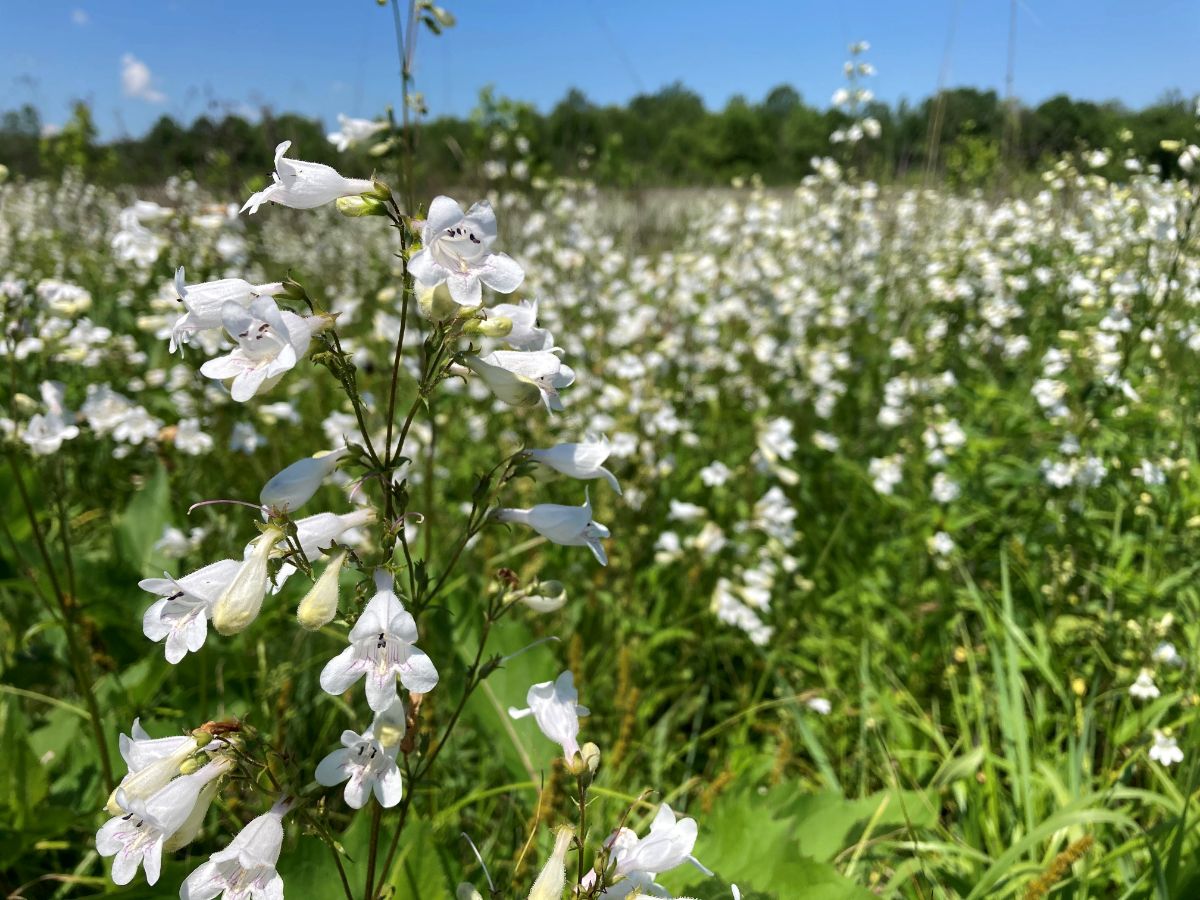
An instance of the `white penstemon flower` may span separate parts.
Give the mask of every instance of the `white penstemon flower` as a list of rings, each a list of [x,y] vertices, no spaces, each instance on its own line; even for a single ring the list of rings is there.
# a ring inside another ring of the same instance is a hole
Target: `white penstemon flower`
[[[528,707],[520,709],[511,706],[508,711],[511,718],[520,719],[532,715],[543,734],[563,748],[564,759],[570,762],[580,751],[578,736],[580,728],[579,717],[589,715],[588,708],[578,704],[578,693],[575,687],[573,674],[568,670],[560,674],[556,680],[535,684],[529,688],[526,698]]]
[[[492,517],[496,522],[527,525],[552,542],[566,546],[587,546],[601,565],[607,565],[607,554],[600,540],[610,537],[609,529],[593,520],[590,499],[585,496],[585,503],[578,507],[553,504],[539,504],[529,509],[509,508],[498,508],[491,513]]]
[[[1154,681],[1150,670],[1143,668],[1134,682],[1129,688],[1130,695],[1136,699],[1141,700],[1157,699],[1160,695],[1160,691]]]
[[[1153,761],[1157,762],[1166,767],[1182,762],[1184,755],[1183,751],[1178,747],[1176,738],[1170,736],[1162,730],[1155,729],[1153,733],[1154,741],[1148,752],[1149,758]]]
[[[370,708],[378,713],[388,709],[398,700],[396,682],[397,676],[405,688],[414,693],[428,693],[438,683],[438,674],[430,658],[415,646],[418,631],[413,616],[404,609],[392,588],[391,574],[381,570],[375,574],[377,591],[349,633],[350,646],[327,664],[319,676],[322,689],[335,696],[343,693],[362,677],[366,676],[366,694]]]
[[[468,356],[463,359],[463,364],[481,378],[492,393],[503,402],[514,407],[532,407],[542,403],[548,411],[562,411],[564,407],[559,396],[559,390],[574,384],[575,372],[562,362],[558,351],[507,351],[499,350],[483,356]]]
[[[241,564],[229,584],[213,603],[211,615],[213,624],[219,633],[227,636],[238,633],[250,625],[259,613],[268,588],[268,560],[277,542],[285,536],[283,530],[273,525],[264,529],[262,534],[252,544],[252,548]]]
[[[155,642],[165,641],[165,656],[168,662],[176,664],[189,652],[198,652],[207,638],[207,624],[212,605],[230,585],[243,564],[238,560],[226,559],[213,563],[176,580],[165,572],[163,578],[144,579],[138,583],[139,588],[161,597],[146,610],[143,619],[143,630],[146,637]]]
[[[582,480],[605,479],[617,494],[621,494],[620,485],[613,473],[603,466],[611,451],[611,446],[605,437],[595,437],[588,435],[582,443],[559,444],[549,449],[533,449],[526,451],[528,456],[535,461],[569,477]]]
[[[342,747],[325,756],[316,768],[315,779],[320,784],[331,787],[346,781],[343,796],[348,806],[361,810],[373,792],[378,803],[385,808],[395,807],[402,798],[403,789],[402,778],[397,762],[397,757],[405,730],[405,710],[402,702],[398,700],[378,716],[362,734],[349,730],[344,731],[341,736]]]
[[[222,326],[239,345],[227,355],[210,360],[202,365],[200,371],[206,377],[222,380],[230,379],[231,396],[235,401],[244,402],[274,386],[297,362],[307,351],[313,333],[329,325],[329,319],[321,316],[301,317],[288,311],[280,311],[271,297],[260,297],[252,302],[248,310],[233,302],[227,302],[222,308]]]
[[[228,278],[190,285],[186,284],[184,267],[180,266],[176,271],[174,283],[179,300],[187,311],[172,326],[169,349],[172,353],[182,345],[188,343],[196,332],[220,329],[223,323],[223,309],[226,303],[234,303],[247,309],[257,297],[278,295],[284,291],[284,284],[277,282],[256,285],[239,278]]]
[[[293,512],[313,497],[323,482],[350,452],[348,448],[343,447],[332,451],[325,451],[297,461],[284,468],[267,482],[260,493],[259,502],[268,509],[281,513]]]
[[[387,129],[389,124],[366,119],[349,117],[344,114],[337,115],[340,130],[327,134],[327,140],[336,147],[339,152],[343,152],[353,146],[369,139],[378,133]]]
[[[288,801],[280,800],[266,813],[248,822],[223,851],[218,851],[187,877],[180,890],[180,900],[211,900],[219,896],[232,900],[283,900],[283,881],[276,868],[284,836],[282,821],[290,806]]]
[[[227,759],[211,761],[197,772],[175,778],[148,798],[131,797],[118,787],[115,800],[121,811],[100,828],[96,836],[96,851],[103,857],[113,857],[111,876],[115,884],[123,885],[131,882],[139,867],[144,867],[148,885],[155,885],[160,874],[162,853],[168,840],[184,826],[196,805],[201,801],[201,792],[208,783],[226,773],[232,765]]]
[[[438,196],[431,204],[422,231],[423,248],[409,260],[409,272],[424,286],[433,287],[446,282],[452,299],[461,306],[476,307],[482,303],[482,285],[501,293],[512,293],[524,280],[524,272],[518,264],[506,255],[490,252],[498,233],[495,213],[487,201],[476,203],[464,214],[459,204],[447,196]]]
[[[275,153],[275,170],[272,174],[273,183],[263,190],[252,195],[243,206],[241,211],[255,214],[263,203],[271,202],[296,209],[309,209],[332,202],[340,197],[366,193],[374,190],[374,184],[371,180],[346,178],[331,167],[323,164],[284,158],[292,142],[284,141],[277,146]]]

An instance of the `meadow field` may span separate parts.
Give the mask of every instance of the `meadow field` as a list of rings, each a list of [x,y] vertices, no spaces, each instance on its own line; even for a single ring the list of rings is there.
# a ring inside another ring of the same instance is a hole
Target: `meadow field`
[[[9,898],[124,896],[355,898],[588,897],[757,898],[1184,898],[1200,896],[1196,827],[1200,510],[1200,259],[1195,244],[1197,151],[1183,143],[1175,177],[1119,146],[1064,155],[1014,187],[875,182],[854,171],[852,155],[819,159],[798,186],[626,192],[565,178],[522,178],[516,123],[496,136],[490,181],[437,197],[388,159],[372,172],[307,168],[283,147],[255,197],[220,195],[184,177],[141,189],[98,187],[80,175],[0,181],[0,300],[3,304],[0,521],[0,884]]]

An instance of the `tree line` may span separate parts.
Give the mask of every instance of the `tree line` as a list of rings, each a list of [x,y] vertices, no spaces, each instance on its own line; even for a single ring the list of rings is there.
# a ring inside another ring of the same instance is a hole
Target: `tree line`
[[[1032,171],[1065,153],[1110,147],[1112,160],[1099,170],[1119,179],[1127,152],[1171,170],[1175,155],[1161,149],[1161,141],[1196,139],[1195,105],[1176,91],[1142,109],[1055,96],[1036,106],[1005,102],[995,91],[961,88],[944,91],[919,103],[869,103],[857,113],[879,121],[879,136],[853,145],[831,143],[829,135],[854,123],[846,111],[809,106],[794,88],[782,84],[757,102],[734,96],[721,110],[708,110],[699,95],[678,83],[617,106],[593,104],[581,91],[571,90],[549,113],[484,91],[472,116],[423,120],[415,134],[415,169],[423,183],[442,187],[486,180],[584,175],[599,184],[621,188],[718,185],[755,175],[772,185],[793,184],[810,172],[812,157],[833,156],[864,175],[886,181],[932,174],[968,186]],[[143,136],[100,143],[89,107],[78,102],[68,123],[51,134],[31,105],[0,114],[0,162],[15,176],[57,178],[68,168],[79,168],[94,182],[153,186],[184,172],[215,191],[237,192],[269,171],[272,148],[281,140],[292,139],[294,156],[358,171],[393,167],[385,147],[359,146],[340,153],[326,140],[327,124],[306,116],[263,111],[257,122],[232,114],[202,116],[186,125],[164,115]]]

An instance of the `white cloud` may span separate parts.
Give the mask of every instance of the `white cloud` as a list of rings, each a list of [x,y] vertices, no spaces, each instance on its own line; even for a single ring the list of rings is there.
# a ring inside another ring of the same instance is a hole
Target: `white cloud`
[[[71,22],[77,26],[83,27],[89,24],[90,18],[88,14],[85,10],[76,7],[71,14]]]
[[[152,86],[152,75],[148,66],[130,53],[125,53],[121,60],[121,79],[123,90],[126,96],[141,99],[151,103],[160,103],[166,100],[166,95]]]

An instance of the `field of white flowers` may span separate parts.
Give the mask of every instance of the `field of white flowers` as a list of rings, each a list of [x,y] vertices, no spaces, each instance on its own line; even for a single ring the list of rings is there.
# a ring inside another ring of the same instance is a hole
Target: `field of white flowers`
[[[12,897],[157,896],[298,897],[619,897],[774,898],[1189,897],[1200,893],[1195,827],[1200,518],[1196,439],[1200,398],[1200,258],[1193,247],[1197,187],[1130,166],[1119,184],[1092,174],[1086,159],[1063,159],[1020,197],[875,186],[825,160],[798,189],[613,196],[574,182],[538,183],[518,193],[399,200],[368,182],[342,181],[318,207],[284,175],[255,216],[180,179],[139,198],[79,182],[0,184],[4,470],[0,478],[0,882]]]

